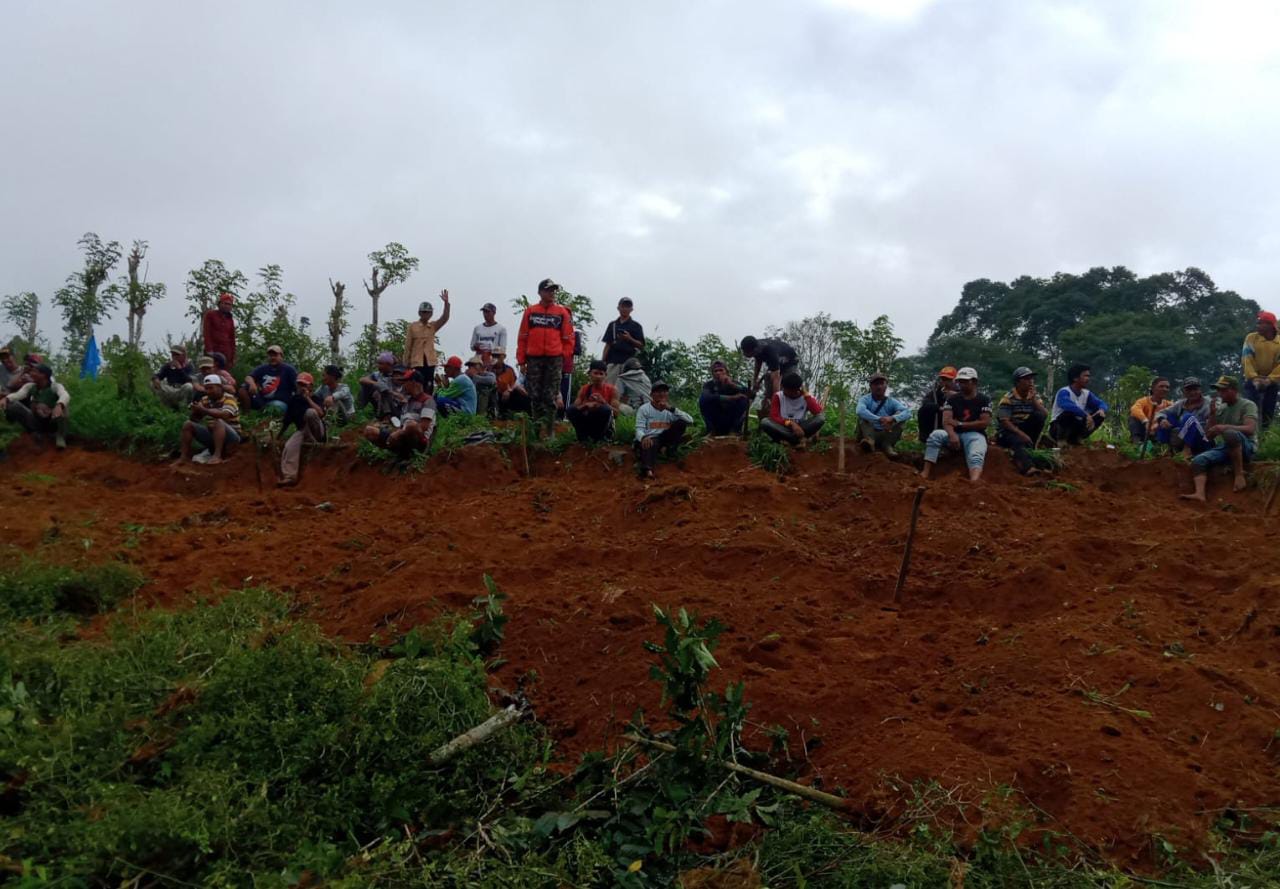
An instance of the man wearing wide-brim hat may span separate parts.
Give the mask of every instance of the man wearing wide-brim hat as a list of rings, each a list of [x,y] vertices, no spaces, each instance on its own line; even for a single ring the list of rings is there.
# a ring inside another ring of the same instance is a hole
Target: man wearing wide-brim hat
[[[1205,501],[1208,473],[1213,466],[1230,464],[1234,474],[1233,490],[1240,492],[1247,487],[1246,465],[1252,458],[1257,446],[1257,432],[1259,424],[1259,412],[1256,403],[1240,396],[1238,378],[1231,376],[1222,376],[1214,385],[1219,397],[1219,403],[1210,410],[1211,423],[1206,430],[1207,437],[1215,442],[1215,446],[1193,458],[1191,462],[1193,475],[1194,493],[1182,495],[1184,499]]]

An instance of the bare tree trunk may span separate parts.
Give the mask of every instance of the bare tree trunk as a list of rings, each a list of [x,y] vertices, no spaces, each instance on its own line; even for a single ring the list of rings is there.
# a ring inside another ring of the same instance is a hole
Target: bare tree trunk
[[[381,295],[389,285],[388,281],[380,279],[378,267],[374,267],[371,271],[371,283],[365,282],[365,288],[371,299],[372,305],[372,317],[370,349],[375,355],[377,351],[378,333],[378,303]]]
[[[38,306],[34,306],[27,326],[25,331],[28,348],[34,350],[36,346],[35,340],[38,329]]]
[[[371,348],[376,353],[378,338],[378,327],[379,323],[378,316],[378,306],[380,294],[371,294],[372,308]]]
[[[330,340],[330,348],[331,360],[335,365],[340,361],[340,342],[344,327],[345,305],[344,299],[345,285],[340,281],[334,282],[331,278],[329,282],[334,298],[334,306],[331,312],[328,325]]]

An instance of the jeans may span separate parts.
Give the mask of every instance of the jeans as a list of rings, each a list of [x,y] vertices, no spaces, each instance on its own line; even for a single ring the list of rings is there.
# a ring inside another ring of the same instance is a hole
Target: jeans
[[[534,422],[535,433],[540,426],[545,428],[547,435],[553,431],[555,415],[555,399],[560,387],[562,372],[562,357],[558,356],[529,356],[526,360],[526,385],[530,397],[532,418]]]
[[[1242,395],[1256,404],[1259,410],[1261,425],[1269,426],[1274,416],[1277,405],[1277,397],[1280,392],[1280,386],[1273,384],[1260,390],[1251,379],[1243,385]]]
[[[573,426],[579,440],[585,442],[600,442],[609,438],[612,431],[613,412],[606,408],[583,408],[571,404],[566,411],[566,416]]]
[[[728,435],[740,432],[749,406],[749,399],[743,398],[722,399],[721,396],[704,394],[699,397],[699,409],[708,433],[712,435]]]
[[[790,427],[776,422],[769,417],[760,421],[760,429],[775,442],[794,444],[798,444],[801,439]],[[816,436],[825,423],[825,414],[820,414],[798,422],[806,439]]]
[[[958,433],[967,466],[971,469],[983,468],[988,447],[988,441],[985,433],[980,431],[963,431]],[[924,460],[931,463],[936,463],[942,449],[948,446],[949,436],[947,430],[939,429],[931,433],[926,443]]]
[[[274,412],[282,414],[287,410],[287,406],[286,402],[275,399],[271,399],[261,394],[254,394],[249,398],[250,407],[254,410],[268,412]]]
[[[1001,427],[997,436],[997,444],[1011,451],[1014,464],[1020,473],[1026,475],[1035,465],[1029,452],[1039,437],[1044,426],[1045,418],[1041,415],[1032,415],[1020,421],[1014,421],[1014,425],[1031,439],[1032,444],[1026,444],[1020,437]]]
[[[1223,444],[1209,449],[1195,456],[1191,462],[1194,472],[1201,473],[1207,472],[1213,466],[1231,463],[1231,451],[1236,448],[1243,448],[1243,462],[1247,463],[1251,461],[1255,451],[1255,446],[1252,440],[1239,431],[1229,430],[1222,434]]]
[[[635,444],[637,458],[641,465],[650,471],[654,470],[660,450],[666,450],[669,457],[675,457],[677,449],[683,438],[688,425],[683,419],[675,419],[667,429],[655,436],[650,437],[653,442],[652,447],[644,448],[639,440]]]
[[[456,413],[461,413],[465,412],[462,402],[456,398],[444,396],[436,396],[435,400],[438,412],[441,417],[446,417]]]

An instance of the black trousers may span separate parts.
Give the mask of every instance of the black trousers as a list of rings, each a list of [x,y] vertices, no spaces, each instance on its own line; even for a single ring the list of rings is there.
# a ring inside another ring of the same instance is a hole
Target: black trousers
[[[571,404],[566,411],[566,416],[573,426],[579,440],[585,442],[598,442],[603,441],[610,437],[613,413],[608,408],[582,408]]]
[[[1092,415],[1094,426],[1090,431],[1086,426],[1084,417],[1073,413],[1064,412],[1050,425],[1050,434],[1059,445],[1065,444],[1072,445],[1080,444],[1100,428],[1105,419],[1097,414]]]
[[[668,428],[654,438],[652,447],[647,448],[641,447],[641,442],[637,441],[635,447],[638,461],[647,469],[651,471],[655,468],[660,450],[666,450],[668,457],[675,457],[677,448],[681,444],[688,426],[684,420],[676,419]]]
[[[1021,474],[1026,474],[1035,466],[1030,451],[1039,437],[1044,425],[1045,417],[1038,415],[1033,415],[1021,421],[1014,421],[1014,425],[1031,439],[1032,444],[1028,445],[1019,437],[1011,433],[1002,426],[997,436],[997,444],[1010,450],[1016,467]]]

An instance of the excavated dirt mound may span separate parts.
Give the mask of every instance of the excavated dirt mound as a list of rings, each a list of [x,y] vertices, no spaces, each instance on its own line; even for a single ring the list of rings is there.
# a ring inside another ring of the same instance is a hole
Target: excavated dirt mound
[[[1270,540],[1260,492],[1230,493],[1229,479],[1213,477],[1210,505],[1181,503],[1185,470],[1165,460],[1135,464],[1106,451],[1076,452],[1054,486],[1021,479],[995,451],[985,483],[971,487],[950,467],[926,493],[903,609],[889,610],[917,478],[909,466],[853,454],[847,475],[836,475],[833,455],[801,455],[795,473],[781,480],[750,465],[738,442],[713,442],[646,488],[604,450],[535,459],[533,478],[523,478],[495,448],[477,446],[414,477],[392,477],[355,461],[349,449],[313,452],[300,489],[276,492],[272,470],[244,451],[224,466],[175,470],[83,450],[37,453],[21,442],[0,469],[8,494],[0,505],[0,524],[10,545],[129,560],[150,579],[142,596],[161,604],[251,583],[293,590],[314,620],[351,641],[402,631],[446,608],[466,608],[489,572],[510,596],[501,683],[534,670],[533,704],[569,755],[608,743],[639,705],[655,713],[658,701],[641,641],[656,637],[650,603],[685,607],[728,624],[718,654],[726,679],[745,678],[754,723],[785,726],[810,778],[845,788],[862,814],[872,819],[902,811],[904,781],[936,779],[956,799],[973,801],[1000,784],[1018,788],[1056,830],[1073,833],[1121,864],[1143,865],[1158,834],[1183,850],[1199,846],[1220,809],[1280,804],[1280,583],[1266,561]]]

